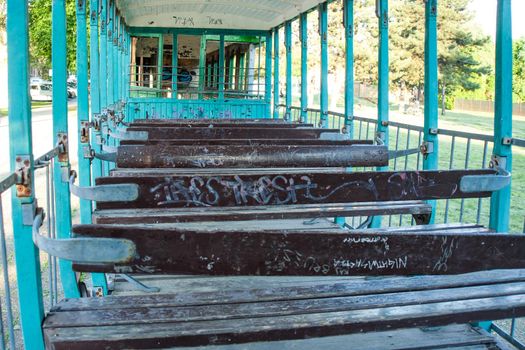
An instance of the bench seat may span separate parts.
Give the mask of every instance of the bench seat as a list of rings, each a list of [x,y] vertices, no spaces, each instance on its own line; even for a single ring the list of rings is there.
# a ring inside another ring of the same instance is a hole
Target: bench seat
[[[80,349],[93,348],[116,349],[136,349],[220,345],[326,337],[367,332],[378,332],[417,327],[430,327],[525,315],[525,270],[496,270],[461,275],[373,278],[330,279],[325,281],[321,278],[298,284],[252,285],[229,288],[210,277],[207,290],[197,289],[175,290],[173,294],[164,294],[141,296],[112,296],[101,298],[67,299],[54,306],[42,325],[49,349]]]
[[[280,205],[272,205],[248,208],[244,207],[190,208],[183,208],[176,210],[163,208],[95,210],[93,214],[93,223],[108,224],[127,223],[131,224],[140,223],[165,223],[188,222],[217,221],[267,220],[307,218],[348,217],[408,214],[413,216],[417,224],[428,223],[432,210],[431,205],[422,201],[404,201],[402,202],[385,202],[325,204],[288,205],[285,210]]]

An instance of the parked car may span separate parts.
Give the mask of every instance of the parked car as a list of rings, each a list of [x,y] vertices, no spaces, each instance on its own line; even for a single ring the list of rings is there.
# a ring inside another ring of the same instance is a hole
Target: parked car
[[[76,83],[70,82],[67,83],[68,98],[73,98],[77,97],[77,87]]]
[[[41,83],[31,83],[30,88],[30,92],[31,100],[36,101],[52,101],[52,84],[47,82],[43,82]]]

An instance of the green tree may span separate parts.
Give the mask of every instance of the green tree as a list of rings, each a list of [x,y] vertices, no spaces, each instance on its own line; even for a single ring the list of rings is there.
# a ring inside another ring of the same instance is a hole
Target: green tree
[[[513,43],[513,92],[518,103],[519,102],[525,102],[525,39],[523,37]]]
[[[29,8],[30,48],[31,60],[31,65],[45,74],[51,67],[52,45],[52,4],[51,0],[31,0]],[[66,0],[66,14],[67,36],[67,65],[69,71],[76,71],[76,5],[75,0]]]

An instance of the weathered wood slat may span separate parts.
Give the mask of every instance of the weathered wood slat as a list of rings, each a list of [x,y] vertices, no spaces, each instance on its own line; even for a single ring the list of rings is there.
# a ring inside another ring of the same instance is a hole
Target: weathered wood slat
[[[268,317],[258,317],[242,319],[164,323],[125,325],[116,325],[104,327],[81,327],[45,328],[46,340],[55,346],[55,350],[64,349],[85,349],[87,345],[96,348],[164,348],[170,346],[183,346],[214,345],[271,340],[302,339],[310,337],[327,336],[370,331],[381,331],[402,328],[446,325],[452,322],[461,323],[487,319],[495,319],[525,315],[525,297],[521,295],[506,296],[410,305],[347,311]]]
[[[75,237],[99,237],[129,239],[136,245],[136,257],[127,264],[94,266],[76,263],[73,268],[81,272],[160,273],[181,274],[230,275],[409,275],[417,274],[454,274],[493,269],[525,268],[525,235],[448,232],[383,232],[379,233],[355,232],[342,233],[331,231],[274,231],[246,232],[222,231],[215,229],[197,231],[178,229],[169,224],[153,225],[79,225],[73,227],[72,232]]]
[[[210,208],[186,208],[178,210],[173,210],[164,208],[148,209],[132,209],[96,210],[93,214],[93,223],[106,224],[125,223],[129,224],[148,223],[200,222],[205,221],[229,221],[252,220],[273,220],[297,218],[348,217],[404,214],[419,215],[430,215],[432,209],[429,204],[419,201],[407,201],[405,202],[391,202],[344,204],[318,204],[288,205],[284,211],[282,206],[267,206],[246,208],[242,207]]]
[[[277,205],[329,203],[418,200],[435,199],[489,197],[491,192],[462,192],[459,185],[463,175],[494,174],[493,170],[457,170],[455,171],[411,171],[389,172],[370,172],[337,174],[329,173],[262,175],[181,175],[173,176],[157,175],[151,171],[149,176],[133,177],[103,177],[96,180],[97,184],[135,183],[139,185],[139,200],[125,203],[119,202],[104,203],[100,201],[97,205],[98,209],[176,207],[212,207]]]
[[[316,139],[320,137],[322,133],[339,133],[338,129],[297,128],[274,128],[270,127],[260,128],[225,127],[221,128],[198,128],[159,126],[153,126],[149,127],[143,126],[138,127],[129,127],[126,131],[144,131],[148,133],[148,140],[157,140],[177,138],[184,139],[252,139],[259,138],[274,139],[289,138],[304,139],[311,138]]]
[[[254,146],[259,145],[299,145],[322,146],[359,145],[371,145],[374,143],[370,140],[343,140],[339,141],[315,139],[272,139],[262,139],[256,138],[258,139],[170,139],[150,141],[130,140],[122,140],[119,145],[156,145],[160,144],[179,145],[250,145]]]
[[[510,283],[460,288],[440,289],[425,291],[409,291],[402,293],[378,294],[331,298],[307,299],[288,301],[276,301],[245,303],[230,303],[210,305],[178,306],[159,308],[138,307],[107,310],[108,311],[95,310],[60,312],[51,312],[46,320],[45,328],[64,327],[105,326],[127,324],[132,325],[137,324],[226,320],[242,318],[263,317],[271,317],[349,311],[371,309],[375,308],[422,304],[457,301],[515,295],[525,296],[525,283]]]
[[[234,127],[241,126],[248,127],[253,126],[274,127],[287,127],[291,128],[296,127],[313,127],[313,124],[299,123],[293,123],[280,119],[271,119],[263,118],[255,119],[249,118],[244,119],[223,118],[219,119],[136,119],[131,122],[129,126],[158,125],[185,125],[194,127],[202,125],[207,126],[212,125],[225,127],[236,126]]]
[[[257,175],[262,176],[266,175],[293,174],[315,174],[344,174],[348,173],[348,168],[344,167],[316,168],[239,168],[232,169],[224,168],[213,168],[209,169],[203,168],[186,169],[170,168],[160,168],[156,169],[140,168],[117,168],[110,170],[111,177],[160,177],[184,175],[201,176],[205,175],[212,176],[221,176],[228,175],[232,176],[239,175]]]
[[[362,145],[327,146],[291,145],[261,145],[255,146],[233,145],[184,146],[165,144],[155,145],[127,145],[118,147],[116,163],[118,167],[145,168],[232,168],[255,167],[331,167],[380,166],[388,164],[388,150],[386,146]]]
[[[525,270],[493,270],[457,275],[428,275],[404,277],[383,277],[375,279],[366,279],[362,277],[349,277],[333,279],[329,277],[318,278],[301,282],[295,277],[291,278],[294,282],[290,284],[282,283],[281,278],[257,277],[200,277],[199,280],[206,278],[208,282],[205,288],[200,284],[195,286],[181,283],[180,289],[175,288],[172,294],[145,295],[135,296],[109,296],[103,299],[95,298],[88,299],[84,298],[65,299],[52,308],[52,312],[67,311],[81,311],[114,309],[138,307],[145,308],[218,304],[225,303],[245,303],[271,301],[298,300],[316,298],[344,297],[374,294],[382,294],[411,291],[424,291],[436,289],[455,288],[511,283],[525,283]],[[228,280],[242,280],[241,284],[235,283],[233,287],[228,288]]]

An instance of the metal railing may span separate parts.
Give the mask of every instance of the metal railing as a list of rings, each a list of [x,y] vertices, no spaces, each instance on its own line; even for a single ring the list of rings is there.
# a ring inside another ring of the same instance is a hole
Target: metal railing
[[[14,268],[14,236],[9,213],[11,208],[9,204],[4,207],[4,198],[8,202],[13,194],[10,190],[18,184],[19,175],[15,173],[11,173],[0,178],[0,264],[2,283],[0,283],[0,349],[23,349],[22,331],[19,326],[20,322],[19,302],[17,290],[18,283],[17,274],[13,272]],[[49,237],[56,237],[55,204],[53,170],[57,149],[55,148],[34,161],[35,176],[34,174],[36,197],[45,199],[45,207],[48,214],[43,226],[44,233]],[[40,254],[42,289],[42,298],[46,312],[61,299],[63,294],[60,282],[57,259],[47,254]]]

